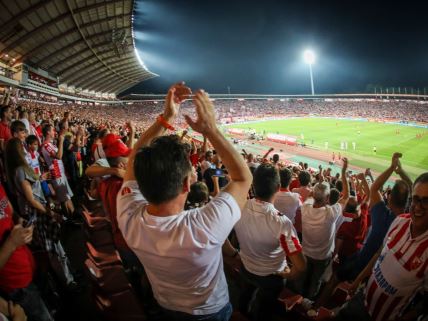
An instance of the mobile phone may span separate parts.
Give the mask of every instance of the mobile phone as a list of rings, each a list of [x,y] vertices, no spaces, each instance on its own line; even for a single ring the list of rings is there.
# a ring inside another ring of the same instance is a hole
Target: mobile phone
[[[224,173],[222,169],[215,169],[215,173],[211,176],[218,177],[224,177]]]
[[[24,227],[26,228],[29,227],[34,224],[37,218],[37,215],[35,214],[31,216],[28,221],[24,223]]]

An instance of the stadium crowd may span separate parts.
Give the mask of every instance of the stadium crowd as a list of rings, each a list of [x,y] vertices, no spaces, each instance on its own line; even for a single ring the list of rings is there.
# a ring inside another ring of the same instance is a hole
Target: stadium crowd
[[[46,275],[52,275],[60,287],[72,293],[80,289],[61,241],[62,226],[80,226],[83,214],[81,205],[99,200],[110,227],[115,248],[139,299],[151,302],[146,312],[158,306],[158,313],[167,320],[227,320],[235,318],[255,320],[271,320],[277,318],[313,318],[327,311],[330,318],[340,320],[421,320],[428,316],[428,172],[421,174],[413,183],[399,161],[405,155],[394,153],[388,168],[376,178],[370,170],[357,174],[348,172],[348,160],[343,158],[342,172],[333,176],[330,167],[309,171],[307,164],[286,167],[272,148],[262,156],[238,152],[222,134],[217,125],[219,120],[228,117],[304,114],[416,121],[428,121],[428,113],[425,106],[404,102],[370,102],[362,108],[360,102],[279,102],[211,100],[204,91],[197,91],[189,101],[192,91],[181,82],[171,87],[163,103],[150,102],[97,109],[93,107],[70,104],[65,106],[26,101],[0,107],[1,186],[0,190],[0,314],[11,320],[55,320],[54,307],[45,293]],[[195,141],[184,131],[179,135],[174,134],[178,128],[189,128],[205,137],[202,143]],[[239,290],[239,297],[232,307],[228,289],[233,283]],[[394,172],[401,177],[391,189],[382,187]],[[88,236],[93,242],[88,251],[100,243],[96,234]],[[339,289],[345,289],[347,299],[337,300]],[[131,309],[129,300],[121,309]],[[108,265],[99,265],[100,270],[109,269]]]

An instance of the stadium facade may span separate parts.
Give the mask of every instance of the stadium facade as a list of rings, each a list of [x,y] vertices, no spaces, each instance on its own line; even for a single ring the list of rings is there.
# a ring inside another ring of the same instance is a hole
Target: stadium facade
[[[21,90],[30,98],[40,98],[44,100],[71,99],[78,97],[83,101],[110,100],[115,99],[117,94],[144,80],[157,76],[148,70],[139,57],[134,42],[133,20],[135,4],[133,0],[111,0],[107,1],[91,0],[66,0],[62,1],[46,0],[32,1],[28,0],[14,1],[0,0],[0,85],[7,95],[17,96]]]

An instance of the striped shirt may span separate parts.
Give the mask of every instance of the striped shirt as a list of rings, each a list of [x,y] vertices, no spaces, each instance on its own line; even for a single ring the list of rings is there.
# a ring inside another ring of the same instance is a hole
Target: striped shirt
[[[394,320],[403,312],[415,295],[421,290],[428,291],[428,275],[427,271],[428,259],[428,231],[414,238],[411,235],[411,219],[409,214],[404,214],[396,218],[393,222],[388,232],[384,242],[385,244],[379,257],[373,269],[372,274],[367,284],[365,301],[366,307],[373,320],[380,321]]]

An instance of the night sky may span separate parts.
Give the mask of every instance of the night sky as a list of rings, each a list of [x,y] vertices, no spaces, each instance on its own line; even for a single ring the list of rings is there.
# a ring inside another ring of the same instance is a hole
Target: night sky
[[[310,47],[316,54],[316,61],[313,66],[315,93],[326,93],[369,92],[373,86],[428,88],[428,20],[423,1],[337,1],[233,0],[137,0],[135,22],[136,45],[146,66],[161,76],[142,83],[127,91],[135,93],[165,93],[169,85],[179,80],[184,80],[194,89],[203,88],[212,93],[227,93],[229,85],[232,94],[303,94],[310,93],[309,67],[303,61],[303,51]]]

